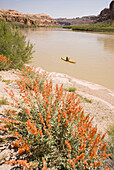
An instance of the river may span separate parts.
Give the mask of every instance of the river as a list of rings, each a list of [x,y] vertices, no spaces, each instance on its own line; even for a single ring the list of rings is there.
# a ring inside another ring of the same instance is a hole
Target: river
[[[114,33],[106,33],[76,32],[59,28],[38,28],[36,29],[26,29],[22,30],[22,34],[25,34],[30,41],[34,46],[35,53],[33,55],[31,66],[38,67],[40,67],[50,72],[55,72],[64,73],[69,75],[78,79],[82,79],[87,81],[102,85],[107,88],[112,89],[114,90]],[[76,64],[72,64],[61,60],[61,57],[65,57],[70,55],[72,60],[76,61]]]

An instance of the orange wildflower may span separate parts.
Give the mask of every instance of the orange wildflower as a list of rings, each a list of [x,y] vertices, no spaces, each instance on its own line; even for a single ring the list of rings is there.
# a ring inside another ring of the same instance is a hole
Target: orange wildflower
[[[4,136],[1,138],[6,139],[6,137]]]
[[[89,164],[91,165],[89,166],[94,167],[94,164],[92,163]]]
[[[43,165],[45,162],[45,158],[43,158]]]
[[[66,126],[69,122],[70,121],[66,120],[64,126],[65,128]]]
[[[30,114],[30,110],[29,112],[28,108],[24,108],[24,109],[29,116]]]
[[[104,137],[106,136],[106,134],[105,132],[101,138],[101,140],[105,138]]]
[[[20,154],[25,152],[25,149],[23,148],[19,148],[18,153],[19,151],[19,155]]]
[[[83,163],[87,165],[88,165],[87,161],[83,160]]]
[[[43,124],[43,118],[41,114],[42,113],[38,113],[38,115],[41,121],[41,124]]]
[[[38,130],[40,134],[40,136],[41,138],[43,134],[41,129]]]
[[[19,144],[13,142],[12,144],[13,146],[18,148],[19,146]]]
[[[74,168],[75,168],[75,164],[72,160],[71,162],[71,167]]]
[[[102,147],[98,150],[103,151],[107,148],[106,147],[107,143],[106,142],[101,146]]]
[[[98,162],[94,162],[94,167],[96,167],[100,165],[101,164],[103,163],[99,161]]]
[[[80,159],[84,159],[85,155],[83,152],[81,155],[77,156],[76,162],[80,160]]]
[[[65,141],[65,145],[67,145],[68,151],[71,151],[71,146],[69,142],[67,141]]]
[[[109,166],[105,166],[105,170],[109,170],[111,169],[107,167]]]

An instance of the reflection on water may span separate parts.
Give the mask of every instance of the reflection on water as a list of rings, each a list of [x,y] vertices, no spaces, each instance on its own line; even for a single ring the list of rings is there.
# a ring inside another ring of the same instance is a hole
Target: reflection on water
[[[113,54],[114,54],[114,35],[111,36],[110,34],[110,36],[98,37],[98,41],[101,41],[99,42],[104,44],[104,50],[107,50]]]
[[[32,44],[34,44],[34,50],[36,51],[33,56],[32,63],[31,65],[36,67],[39,66],[48,71],[52,71],[57,72],[64,73],[76,78],[81,79],[82,79],[95,83],[100,84],[108,88],[113,89],[114,89],[114,81],[113,77],[114,73],[114,35],[112,34],[102,34],[94,33],[78,32],[68,31],[57,28],[38,28],[36,29],[26,29],[21,31],[21,33],[26,35],[28,40],[29,38]],[[60,57],[71,56],[71,59],[77,62],[76,64],[73,64],[65,62]]]

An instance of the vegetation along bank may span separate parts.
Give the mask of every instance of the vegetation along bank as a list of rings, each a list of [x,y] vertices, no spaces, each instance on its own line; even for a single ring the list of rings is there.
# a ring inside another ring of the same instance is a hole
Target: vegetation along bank
[[[86,31],[101,32],[114,32],[114,24],[113,26],[109,25],[75,25],[71,26],[63,26],[63,28],[70,29],[72,29],[74,31]]]

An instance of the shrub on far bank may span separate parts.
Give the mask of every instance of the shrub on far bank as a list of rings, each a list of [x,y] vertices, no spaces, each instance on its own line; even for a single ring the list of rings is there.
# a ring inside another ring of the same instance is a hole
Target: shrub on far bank
[[[98,24],[100,25],[96,24],[93,24],[95,25],[75,25],[65,26],[62,28],[72,29],[74,31],[91,31],[100,32],[98,31],[103,32],[114,32],[114,26],[112,25],[104,25],[106,24],[102,25]]]
[[[92,119],[89,114],[85,115],[83,110],[80,105],[78,96],[73,92],[64,92],[62,86],[60,88],[57,84],[54,88],[52,81],[45,81],[41,84],[40,78],[42,78],[41,74],[37,73],[38,77],[34,76],[33,72],[29,67],[27,75],[27,69],[23,70],[23,74],[20,81],[17,82],[20,89],[20,97],[16,98],[13,91],[9,91],[6,89],[7,93],[11,96],[12,101],[13,110],[9,109],[5,111],[5,117],[0,119],[3,124],[0,124],[0,129],[9,133],[9,137],[13,136],[15,140],[11,144],[14,148],[18,150],[17,159],[8,161],[5,163],[14,165],[19,164],[21,169],[23,165],[24,169],[37,169],[44,170],[50,168],[61,170],[80,169],[78,170],[86,169],[94,169],[98,168],[110,170],[107,167],[103,168],[103,161],[110,156],[105,152],[106,146],[106,141],[104,144],[103,140],[106,134],[101,135],[100,133],[97,133],[97,126],[94,127],[92,123]],[[14,107],[16,108],[14,112]],[[6,137],[4,135],[3,139]],[[29,79],[32,78],[32,81]]]
[[[30,41],[26,42],[26,37],[20,35],[17,29],[12,28],[11,24],[6,22],[2,20],[0,20],[0,53],[6,57],[8,60],[8,57],[10,61],[13,61],[9,68],[18,68],[18,69],[22,68],[22,67],[24,63],[28,63],[32,57],[31,56],[33,52],[33,45],[29,42]]]

